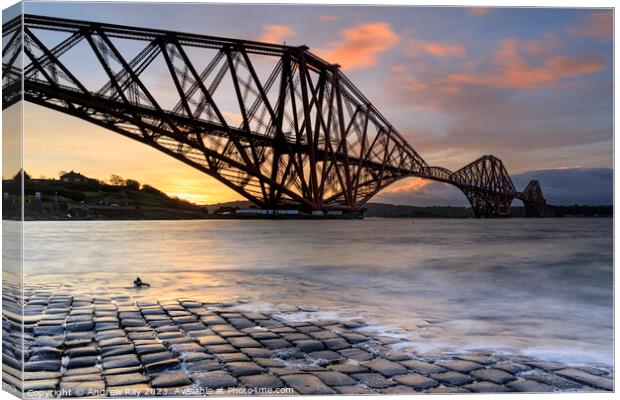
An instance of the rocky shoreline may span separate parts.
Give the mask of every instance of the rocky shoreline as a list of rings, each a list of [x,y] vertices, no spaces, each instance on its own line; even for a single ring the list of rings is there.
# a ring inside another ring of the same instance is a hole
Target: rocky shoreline
[[[107,296],[75,294],[52,285],[27,288],[24,301],[24,351],[21,348],[20,310],[14,300],[17,292],[5,282],[5,307],[3,315],[3,388],[16,393],[23,390],[25,397],[137,396],[141,395],[197,396],[210,395],[383,394],[498,392],[613,391],[613,370],[605,366],[574,366],[514,355],[487,353],[440,353],[424,354],[404,345],[403,340],[366,331],[364,321],[287,321],[278,313],[244,311],[243,304],[205,303],[191,299],[180,299],[176,301],[135,300],[129,295]]]

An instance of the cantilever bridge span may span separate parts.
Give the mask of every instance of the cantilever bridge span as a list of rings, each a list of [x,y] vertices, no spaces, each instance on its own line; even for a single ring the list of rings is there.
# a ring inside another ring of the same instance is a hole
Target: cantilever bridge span
[[[456,171],[430,166],[340,70],[339,65],[331,64],[313,54],[304,46],[298,47],[84,21],[26,15],[3,24],[3,109],[23,99],[27,101],[80,118],[151,146],[210,175],[261,207],[274,208],[287,204],[296,204],[307,210],[328,209],[356,211],[383,188],[405,177],[419,177],[443,182],[456,186],[466,195],[477,217],[509,215],[511,202],[516,198],[524,201],[527,216],[542,216],[545,200],[538,182],[533,180],[522,192],[517,191],[501,160],[491,155],[484,156]]]

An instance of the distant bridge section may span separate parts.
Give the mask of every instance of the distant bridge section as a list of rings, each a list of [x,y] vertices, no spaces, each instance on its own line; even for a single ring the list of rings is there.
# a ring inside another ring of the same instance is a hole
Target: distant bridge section
[[[307,47],[297,47],[144,28],[30,15],[3,24],[3,110],[22,99],[88,121],[155,148],[213,177],[261,207],[272,208],[293,204],[308,210],[326,209],[356,211],[383,188],[405,177],[419,177],[452,184],[464,192],[477,216],[501,216],[509,214],[512,200],[517,198],[525,202],[527,216],[543,216],[545,201],[537,181],[532,181],[523,192],[517,192],[502,162],[494,156],[485,156],[454,172],[440,167],[431,167],[341,71],[338,65],[329,63],[308,51]]]

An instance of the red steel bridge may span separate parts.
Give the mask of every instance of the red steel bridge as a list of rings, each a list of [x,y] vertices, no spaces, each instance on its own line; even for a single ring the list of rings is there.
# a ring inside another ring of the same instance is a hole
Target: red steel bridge
[[[491,155],[486,155],[456,171],[429,165],[342,72],[339,67],[316,56],[304,46],[298,47],[151,29],[32,15],[24,15],[3,24],[3,109],[23,100],[80,118],[151,146],[213,177],[262,208],[272,208],[294,205],[306,210],[328,210],[357,211],[379,191],[400,179],[418,177],[455,185],[466,195],[476,216],[503,216],[509,214],[512,201],[517,198],[523,201],[528,216],[543,216],[545,200],[538,182],[532,180],[522,192],[517,191],[502,161]]]

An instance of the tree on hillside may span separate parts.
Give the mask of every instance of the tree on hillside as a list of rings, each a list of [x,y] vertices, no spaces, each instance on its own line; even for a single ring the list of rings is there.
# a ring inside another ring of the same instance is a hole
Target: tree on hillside
[[[114,174],[112,174],[110,180],[111,185],[118,186],[124,186],[125,184],[125,179],[118,175]]]
[[[124,183],[128,190],[139,190],[140,188],[140,182],[136,180],[130,179],[126,179]]]

